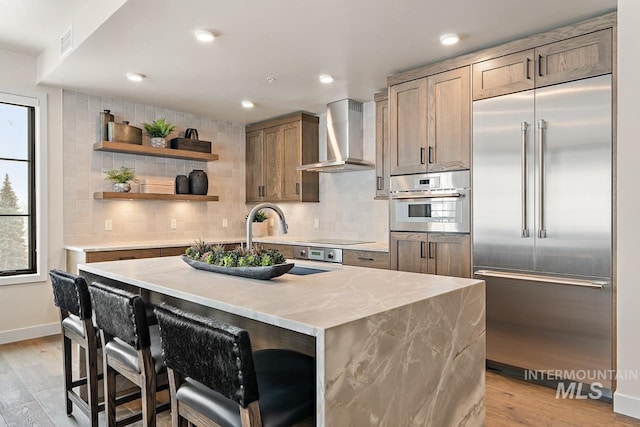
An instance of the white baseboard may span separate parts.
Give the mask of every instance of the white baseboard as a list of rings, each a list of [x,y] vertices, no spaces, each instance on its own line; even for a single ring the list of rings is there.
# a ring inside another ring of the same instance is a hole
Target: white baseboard
[[[60,333],[60,326],[59,322],[40,325],[24,328],[5,331],[0,331],[0,344],[5,344],[19,341],[53,335]]]
[[[613,404],[614,412],[629,416],[640,420],[640,398],[636,397],[629,396],[618,392],[614,392]]]

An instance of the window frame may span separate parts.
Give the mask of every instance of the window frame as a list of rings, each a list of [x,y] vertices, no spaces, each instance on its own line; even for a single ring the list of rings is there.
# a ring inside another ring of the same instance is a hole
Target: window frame
[[[32,176],[35,188],[31,194],[33,198],[31,202],[30,210],[31,220],[29,224],[31,228],[32,240],[35,244],[34,257],[35,255],[34,272],[4,276],[0,276],[0,286],[28,283],[43,282],[47,281],[47,241],[46,237],[47,211],[47,157],[46,153],[47,141],[47,99],[46,94],[15,94],[0,92],[0,102],[25,106],[34,108],[33,120],[34,144],[28,149],[33,150],[33,172]]]

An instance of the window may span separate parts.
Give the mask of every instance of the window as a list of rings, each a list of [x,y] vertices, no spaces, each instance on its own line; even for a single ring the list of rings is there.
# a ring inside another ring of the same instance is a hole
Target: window
[[[37,169],[40,165],[37,157],[40,114],[40,99],[12,95],[0,93],[0,284],[16,283],[22,281],[32,281],[39,280],[42,272],[41,263],[38,257],[38,247],[42,242],[38,225],[39,199],[42,190],[37,180],[42,176]],[[6,281],[10,278],[27,278],[31,280]]]

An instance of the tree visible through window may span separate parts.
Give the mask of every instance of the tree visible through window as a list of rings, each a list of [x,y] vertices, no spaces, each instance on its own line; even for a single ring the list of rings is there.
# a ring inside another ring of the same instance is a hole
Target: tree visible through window
[[[0,179],[2,183],[0,187],[0,276],[23,274],[35,272],[36,268],[35,255],[35,212],[34,199],[35,189],[33,160],[35,143],[34,136],[34,107],[0,102]]]

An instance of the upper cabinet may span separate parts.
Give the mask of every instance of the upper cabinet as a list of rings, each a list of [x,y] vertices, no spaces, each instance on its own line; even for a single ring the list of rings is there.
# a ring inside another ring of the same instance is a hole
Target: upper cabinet
[[[469,67],[463,67],[423,78],[392,86],[389,92],[389,114],[391,175],[395,175],[469,168],[470,162],[471,114],[470,72]]]
[[[570,81],[610,73],[612,69],[612,29],[606,29],[548,44],[524,51],[473,64],[473,99],[478,100],[487,98]]]
[[[473,64],[473,99],[476,100],[522,91],[534,88],[534,49],[525,51]]]
[[[377,93],[374,97],[376,106],[376,198],[385,199],[388,197],[389,188],[390,164],[389,139],[389,119],[388,96],[388,92]]]
[[[249,125],[246,129],[246,202],[261,202],[266,201],[277,202],[292,201],[319,202],[319,178],[317,173],[295,170],[299,165],[318,162],[318,117],[302,113],[297,113],[283,117]]]
[[[545,45],[535,49],[535,53],[537,61],[536,87],[544,86],[610,73],[612,69],[612,29],[607,29],[554,43]]]
[[[467,169],[470,167],[471,114],[470,66],[457,69],[427,77],[428,99],[428,118],[427,123],[428,127],[427,172]]]

